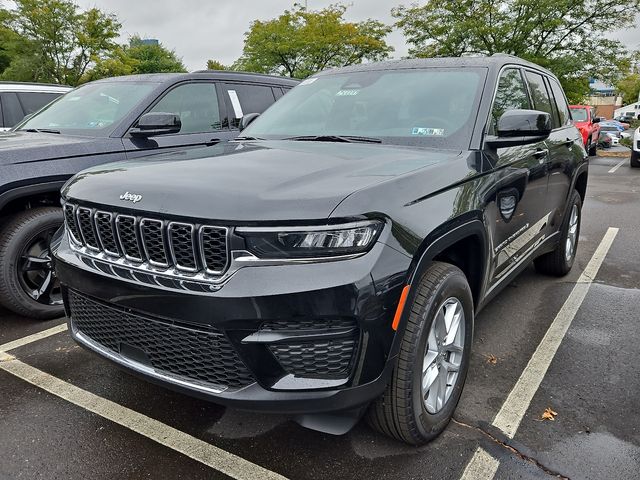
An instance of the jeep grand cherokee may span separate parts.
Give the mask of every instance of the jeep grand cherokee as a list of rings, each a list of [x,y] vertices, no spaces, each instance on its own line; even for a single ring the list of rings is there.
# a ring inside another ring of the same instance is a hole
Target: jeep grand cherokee
[[[427,441],[444,429],[452,415],[467,375],[475,314],[532,261],[544,274],[565,275],[574,264],[587,178],[587,158],[581,136],[571,122],[566,100],[558,80],[549,72],[512,56],[485,58],[409,60],[370,64],[323,72],[304,81],[250,125],[235,142],[156,158],[153,162],[108,165],[78,174],[63,189],[66,228],[53,243],[71,334],[81,345],[151,380],[225,405],[294,415],[302,425],[335,433],[345,432],[364,414],[379,431],[415,445]]]

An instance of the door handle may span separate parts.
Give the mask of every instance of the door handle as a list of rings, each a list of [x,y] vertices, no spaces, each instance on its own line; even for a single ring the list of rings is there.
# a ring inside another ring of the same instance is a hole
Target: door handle
[[[543,162],[545,157],[547,157],[549,151],[547,150],[549,149],[544,149],[538,148],[533,154],[534,157],[540,160],[538,161],[541,163]]]
[[[218,138],[213,138],[206,142],[205,141],[205,145],[208,146],[212,146],[217,144],[220,143],[221,140]]]

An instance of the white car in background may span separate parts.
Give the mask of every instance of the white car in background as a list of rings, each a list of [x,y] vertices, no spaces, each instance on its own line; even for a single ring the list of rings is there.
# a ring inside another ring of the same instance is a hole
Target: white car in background
[[[633,141],[630,160],[630,167],[640,168],[640,128],[636,128],[633,133]]]
[[[7,131],[18,123],[26,116],[34,113],[60,96],[73,89],[71,87],[59,85],[49,84],[14,82],[0,82],[0,131]]]

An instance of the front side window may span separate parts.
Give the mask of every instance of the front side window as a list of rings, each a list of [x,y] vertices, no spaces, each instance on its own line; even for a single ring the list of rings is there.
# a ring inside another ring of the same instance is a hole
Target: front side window
[[[511,110],[524,109],[529,109],[531,108],[527,91],[519,69],[510,68],[504,70],[500,77],[493,106],[488,134],[496,134],[497,130],[497,122],[504,113]]]
[[[182,123],[180,134],[205,133],[221,129],[220,113],[219,111],[215,83],[189,83],[177,87],[171,90],[155,105],[151,108],[150,112],[173,113],[179,115]]]
[[[238,127],[239,121],[243,115],[251,113],[262,113],[274,103],[276,99],[271,87],[247,84],[227,84],[227,91],[232,107],[234,115],[231,123],[233,127]]]
[[[37,111],[60,96],[61,94],[44,92],[26,92],[17,94],[25,114],[30,114]]]
[[[303,136],[340,136],[367,137],[391,144],[459,148],[468,146],[487,70],[483,68],[426,68],[422,69],[382,70],[327,74],[309,78],[290,91],[244,131],[242,135],[268,139],[283,139]]]
[[[118,81],[114,82],[101,82],[84,85],[66,94],[50,104],[43,110],[20,125],[19,130],[32,129],[51,129],[65,133],[90,136],[103,137],[109,136],[123,118],[157,86],[153,83],[138,83]]]
[[[534,107],[534,109],[547,113],[551,116],[552,122],[557,127],[557,118],[554,113],[549,94],[545,85],[543,76],[533,72],[527,71],[526,76],[530,91]]]

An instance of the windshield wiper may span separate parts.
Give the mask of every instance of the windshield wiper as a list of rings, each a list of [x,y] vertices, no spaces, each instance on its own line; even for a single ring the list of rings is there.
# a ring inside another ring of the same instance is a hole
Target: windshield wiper
[[[45,133],[58,134],[62,133],[58,130],[50,129],[43,129],[30,128],[26,129],[20,129],[20,130],[32,133]]]
[[[244,140],[248,141],[253,140],[265,140],[262,138],[250,136],[239,136],[234,139],[236,140]]]
[[[331,142],[362,143],[382,143],[381,139],[373,137],[356,136],[346,135],[307,135],[305,136],[297,136],[285,138],[284,140],[299,141],[308,141]]]

